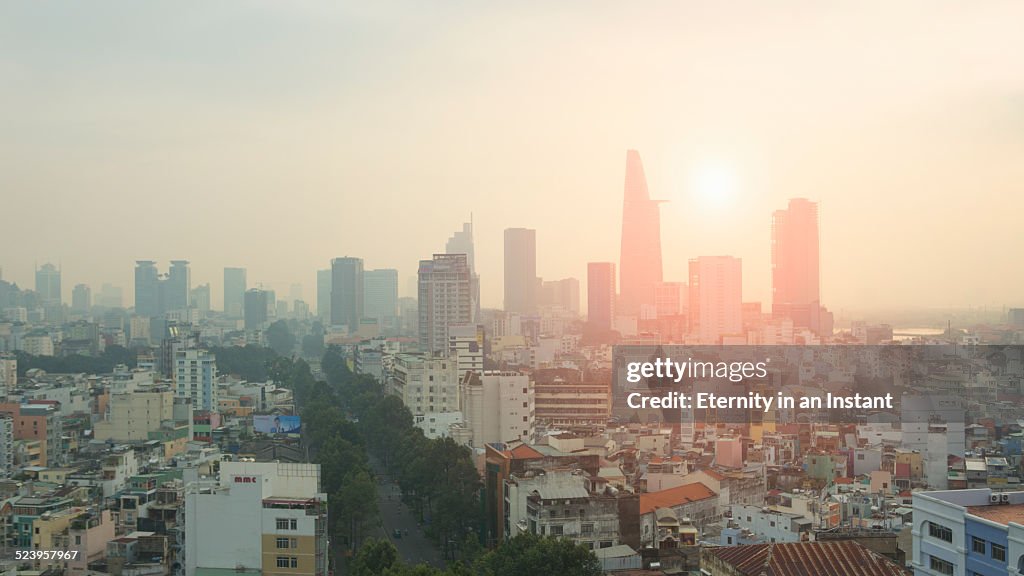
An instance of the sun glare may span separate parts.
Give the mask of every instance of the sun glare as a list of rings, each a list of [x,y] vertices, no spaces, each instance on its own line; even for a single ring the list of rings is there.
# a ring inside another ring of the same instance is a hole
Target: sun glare
[[[695,201],[706,208],[719,209],[731,206],[737,191],[737,178],[734,170],[728,165],[716,162],[717,163],[703,163],[697,166],[692,174],[691,183],[691,193]]]

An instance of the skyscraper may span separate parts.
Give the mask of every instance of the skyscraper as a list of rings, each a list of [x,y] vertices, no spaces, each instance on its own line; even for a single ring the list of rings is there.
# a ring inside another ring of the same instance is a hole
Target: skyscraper
[[[542,281],[540,287],[540,292],[538,296],[538,306],[561,310],[575,315],[579,315],[579,302],[580,292],[579,281],[574,278],[565,278],[560,280]]]
[[[202,312],[208,312],[211,308],[211,288],[209,283],[199,285],[191,290],[190,301],[192,307]]]
[[[656,286],[663,281],[660,236],[660,219],[659,202],[650,199],[641,158],[636,150],[627,150],[621,239],[620,270],[620,293],[617,305],[617,314],[639,317],[643,306],[654,306]]]
[[[135,313],[140,316],[153,317],[161,314],[160,303],[160,281],[158,272],[154,261],[141,260],[136,262],[135,275]]]
[[[616,297],[616,285],[615,264],[611,262],[589,262],[588,266],[587,287],[588,311],[588,322],[592,327],[602,330],[611,330],[614,324]]]
[[[817,332],[820,324],[818,320],[820,307],[819,280],[819,240],[817,203],[805,199],[797,198],[789,200],[788,209],[774,211],[772,221],[772,315],[777,318],[790,318],[795,326],[807,327]]]
[[[360,320],[364,315],[364,282],[363,259],[350,257],[332,259],[331,290],[331,324],[337,326],[347,326],[349,334],[354,334],[359,328]]]
[[[35,289],[44,304],[58,304],[62,302],[61,293],[61,271],[54,264],[46,263],[35,272]]]
[[[317,316],[323,320],[329,322],[331,317],[330,310],[331,288],[331,269],[317,270],[317,297],[316,302]]]
[[[740,258],[728,256],[705,256],[689,260],[689,314],[690,332],[698,336],[701,344],[708,345],[719,345],[723,336],[742,335],[742,267]]]
[[[73,288],[72,295],[72,301],[71,308],[73,312],[84,314],[89,312],[92,302],[91,290],[89,286],[84,284],[78,284]]]
[[[224,311],[227,316],[233,318],[238,318],[243,317],[244,305],[244,298],[247,287],[247,272],[245,268],[239,268],[225,267],[223,273],[224,282],[223,285],[223,295]]]
[[[267,326],[269,301],[267,292],[261,289],[252,289],[245,292],[244,297],[244,322],[245,330],[250,331],[262,330]]]
[[[169,272],[164,284],[163,294],[164,298],[163,305],[163,311],[177,311],[189,308],[190,302],[191,280],[189,262],[185,260],[172,260]]]
[[[474,321],[480,318],[480,282],[475,267],[475,261],[473,233],[473,223],[471,216],[471,221],[463,224],[462,231],[457,231],[447,240],[445,248],[445,253],[450,254],[466,254],[471,276],[471,290],[473,301],[473,307]]]
[[[432,260],[420,260],[418,272],[418,323],[419,343],[422,350],[434,354],[447,354],[449,345],[448,326],[458,324],[471,324],[473,319],[470,274],[466,254],[435,254]]]
[[[379,269],[364,271],[364,317],[377,319],[379,327],[390,327],[394,326],[397,311],[398,289],[398,271],[394,269]]]
[[[532,229],[518,228],[509,228],[504,231],[504,308],[506,312],[529,314],[536,312],[539,281],[536,272],[536,231]]]
[[[177,398],[189,398],[191,404],[196,410],[218,410],[218,392],[216,382],[217,377],[216,358],[210,351],[199,349],[182,349],[175,352],[174,363],[175,367],[173,379]]]

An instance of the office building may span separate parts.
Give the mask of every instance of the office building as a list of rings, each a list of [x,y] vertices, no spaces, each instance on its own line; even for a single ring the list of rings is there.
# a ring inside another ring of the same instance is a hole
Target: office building
[[[134,390],[111,394],[108,401],[106,418],[94,424],[94,436],[96,440],[123,442],[149,441],[151,433],[158,431],[165,422],[173,420],[174,393],[169,388],[156,388],[149,390]]]
[[[419,344],[422,351],[441,356],[447,354],[449,345],[448,326],[472,324],[473,308],[470,272],[466,254],[435,254],[432,260],[420,260],[418,272],[418,324]]]
[[[245,330],[250,331],[254,331],[263,330],[267,325],[268,320],[269,298],[268,292],[261,289],[252,289],[245,292],[244,299],[244,322]]]
[[[198,286],[192,289],[190,298],[192,307],[201,312],[209,312],[211,309],[211,291],[210,284],[206,283]]]
[[[450,324],[448,328],[449,345],[448,350],[448,357],[457,362],[458,376],[459,382],[463,379],[466,373],[471,371],[482,372],[483,370],[485,332],[483,325],[467,324]]]
[[[176,397],[189,399],[194,409],[199,410],[212,411],[218,409],[218,392],[216,384],[217,373],[215,356],[210,351],[199,349],[183,349],[175,351],[174,368],[174,384]]]
[[[317,290],[316,309],[317,315],[321,320],[329,322],[331,317],[330,312],[331,286],[331,269],[317,270]]]
[[[90,311],[92,304],[92,298],[90,286],[83,284],[76,284],[72,291],[72,296],[71,311],[77,314],[86,314]]]
[[[327,496],[321,489],[319,464],[297,464],[270,462],[222,462],[216,488],[202,490],[203,481],[193,472],[187,475],[184,514],[184,574],[254,573],[305,576],[328,576],[328,529]]]
[[[375,319],[381,328],[390,328],[394,326],[397,315],[398,285],[398,271],[394,269],[379,269],[364,271],[364,317]]]
[[[580,311],[580,292],[579,281],[573,277],[559,280],[549,281],[542,281],[538,301],[539,307],[554,310],[559,310],[574,315],[578,315]]]
[[[504,231],[504,308],[506,312],[525,314],[534,314],[537,309],[537,295],[539,283],[536,272],[536,231],[532,229],[518,228],[509,228]]]
[[[470,222],[464,223],[461,231],[457,231],[446,241],[445,254],[465,254],[470,272],[471,291],[473,302],[473,322],[479,321],[480,315],[480,282],[475,266],[475,250],[473,236],[473,224],[472,217]]]
[[[729,256],[707,256],[689,260],[689,315],[690,333],[697,336],[702,345],[720,345],[723,336],[742,335],[742,268],[740,259]]]
[[[817,203],[801,198],[790,200],[787,208],[773,212],[771,253],[772,269],[772,315],[776,318],[790,318],[796,327],[806,327],[817,333],[820,327],[819,246],[818,212]]]
[[[610,262],[589,262],[588,267],[587,288],[588,310],[588,322],[592,328],[604,331],[612,330],[616,314],[616,277],[615,264]]]
[[[616,315],[639,317],[644,306],[653,306],[655,301],[655,289],[662,281],[662,265],[659,202],[650,198],[641,158],[636,150],[627,151],[619,267],[620,277],[620,293]]]
[[[456,412],[460,410],[460,386],[457,363],[452,359],[441,357],[433,357],[423,354],[409,354],[401,353],[395,355],[391,376],[388,381],[388,393],[398,396],[414,416],[435,413]]]
[[[226,267],[223,271],[223,297],[224,311],[227,316],[231,318],[242,318],[244,313],[244,300],[247,289],[247,270],[243,268]]]
[[[161,280],[155,262],[146,260],[136,261],[136,266],[134,274],[135,287],[135,315],[147,317],[154,317],[162,315],[163,311],[161,304]]]
[[[179,311],[188,309],[190,305],[191,277],[189,262],[185,260],[173,260],[166,278],[162,283],[163,311]]]
[[[331,324],[335,326],[346,326],[349,334],[355,334],[359,329],[360,321],[364,315],[364,280],[363,259],[350,257],[333,258],[331,272]]]
[[[42,304],[58,304],[62,302],[61,271],[54,264],[47,263],[35,271],[35,290],[39,296]]]
[[[17,371],[17,358],[13,355],[0,353],[0,390],[9,393],[17,387],[18,380]]]

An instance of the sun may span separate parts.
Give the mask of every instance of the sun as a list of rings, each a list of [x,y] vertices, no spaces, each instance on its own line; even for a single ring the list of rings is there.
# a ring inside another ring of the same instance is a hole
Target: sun
[[[738,185],[736,173],[728,164],[721,162],[703,162],[695,167],[691,179],[691,193],[695,201],[705,208],[714,209],[730,208],[736,196]]]

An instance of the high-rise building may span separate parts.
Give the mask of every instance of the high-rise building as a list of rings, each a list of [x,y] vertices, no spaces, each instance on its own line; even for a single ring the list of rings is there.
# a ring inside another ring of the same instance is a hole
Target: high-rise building
[[[330,310],[331,290],[331,269],[317,270],[317,293],[316,306],[317,316],[323,320],[329,322],[331,318]]]
[[[320,465],[270,462],[221,462],[218,480],[201,479],[193,469],[186,471],[184,519],[184,574],[250,573],[304,576],[328,576],[328,496],[321,490]]]
[[[772,315],[776,318],[790,318],[796,326],[807,327],[816,332],[820,329],[819,317],[820,305],[819,280],[819,237],[817,204],[805,198],[790,199],[788,208],[773,212],[771,253],[772,263]]]
[[[153,317],[162,314],[160,303],[160,281],[159,274],[154,261],[142,260],[136,261],[135,276],[135,313],[140,316]]]
[[[723,336],[742,335],[742,264],[739,258],[728,256],[705,256],[689,260],[689,321],[691,334],[697,335],[701,344],[710,345],[720,344]]]
[[[85,314],[89,312],[92,302],[91,290],[89,286],[84,284],[77,284],[72,291],[72,299],[71,310],[76,313]]]
[[[636,150],[627,151],[621,240],[619,296],[616,311],[618,315],[639,317],[644,306],[655,306],[655,288],[663,281],[660,233],[660,219],[659,202],[650,199],[641,158]]]
[[[363,259],[351,257],[341,257],[332,260],[331,289],[331,324],[337,326],[346,326],[349,334],[353,334],[358,331],[361,319],[364,315],[364,280]]]
[[[434,357],[424,354],[415,354],[401,353],[394,356],[391,375],[387,383],[387,393],[398,396],[414,416],[435,413],[455,412],[460,410],[460,385],[456,361],[450,358]]]
[[[558,309],[576,315],[580,312],[579,298],[580,294],[579,281],[573,277],[559,280],[549,281],[542,281],[538,301],[539,307]]]
[[[474,303],[473,307],[474,321],[477,321],[480,317],[480,289],[479,276],[476,271],[475,266],[475,253],[473,235],[473,224],[472,217],[470,222],[464,223],[461,231],[457,231],[447,240],[445,248],[445,253],[450,254],[466,254],[471,276],[471,291]]]
[[[174,384],[176,397],[189,399],[194,409],[209,411],[218,409],[218,392],[216,384],[217,373],[215,356],[210,351],[199,349],[186,349],[175,352]]]
[[[119,308],[123,307],[123,291],[121,287],[115,286],[105,283],[101,287],[96,304],[106,308]]]
[[[199,285],[192,289],[190,297],[192,307],[202,312],[208,312],[211,308],[211,288],[209,283]]]
[[[532,229],[518,228],[508,228],[504,233],[504,311],[525,314],[534,314],[537,309],[537,294],[540,282],[536,273],[536,231]]]
[[[398,286],[398,271],[394,269],[379,269],[364,271],[364,317],[376,319],[380,327],[386,328],[394,327],[397,314]]]
[[[688,288],[686,282],[662,282],[656,288],[655,297],[656,313],[659,318],[681,315],[687,307]]]
[[[254,331],[263,330],[266,326],[268,319],[268,296],[267,292],[261,289],[252,289],[246,291],[244,297],[244,322],[245,330],[250,331]]]
[[[432,260],[420,260],[418,272],[418,331],[420,348],[425,352],[442,355],[448,352],[449,341],[448,326],[458,324],[471,324],[473,316],[472,307],[471,277],[466,254],[435,254]]]
[[[163,294],[164,298],[163,311],[176,311],[188,309],[190,304],[191,278],[189,262],[185,260],[173,260],[164,284]]]
[[[611,262],[589,262],[588,267],[587,287],[588,309],[588,323],[594,328],[607,331],[613,329],[616,312],[616,281],[615,264]]]
[[[231,318],[239,318],[243,317],[244,309],[244,300],[247,289],[247,272],[245,268],[236,268],[226,267],[223,271],[223,293],[224,311],[227,316]]]
[[[0,478],[10,478],[15,471],[14,466],[14,455],[16,451],[14,444],[14,419],[10,414],[0,413]]]
[[[471,445],[476,448],[481,448],[487,444],[498,442],[507,443],[515,441],[532,442],[535,430],[535,398],[534,383],[528,375],[517,372],[503,371],[485,371],[481,373],[469,372],[462,383],[461,405],[465,420],[472,432]]]
[[[58,304],[62,301],[61,294],[61,271],[54,264],[46,263],[35,272],[35,290],[44,304]]]

